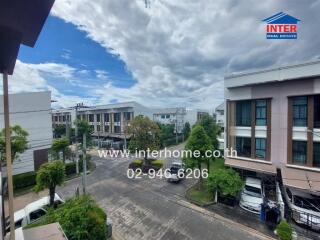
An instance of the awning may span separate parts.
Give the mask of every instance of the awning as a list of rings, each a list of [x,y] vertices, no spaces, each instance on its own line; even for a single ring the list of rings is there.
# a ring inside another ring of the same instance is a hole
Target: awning
[[[320,195],[320,172],[317,172],[309,170],[300,169],[288,167],[285,167],[281,169],[283,184],[286,186],[309,191],[315,194]]]
[[[253,171],[262,173],[275,175],[276,173],[276,168],[274,165],[267,163],[249,160],[242,159],[236,158],[225,158],[225,164],[231,167],[233,167],[241,169]]]

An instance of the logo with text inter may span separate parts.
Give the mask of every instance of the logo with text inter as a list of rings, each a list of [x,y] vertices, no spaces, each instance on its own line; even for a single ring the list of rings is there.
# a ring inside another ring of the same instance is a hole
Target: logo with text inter
[[[294,17],[282,12],[280,12],[276,14],[263,20],[263,22],[267,22],[266,29],[266,38],[269,39],[297,39],[297,29],[298,23],[300,20]]]

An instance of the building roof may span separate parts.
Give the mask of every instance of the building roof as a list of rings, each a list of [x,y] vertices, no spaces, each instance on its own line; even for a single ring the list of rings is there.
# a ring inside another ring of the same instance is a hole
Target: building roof
[[[314,61],[303,62],[303,63],[280,66],[259,70],[250,71],[239,73],[234,73],[230,75],[225,76],[225,88],[232,88],[246,86],[250,86],[260,84],[276,82],[280,82],[290,80],[294,80],[298,79],[316,77],[320,76],[320,60],[312,60]]]
[[[215,108],[215,111],[224,111],[225,105],[224,107],[224,102],[223,102]]]
[[[176,114],[178,112],[185,112],[186,110],[185,108],[181,107],[178,107],[174,108],[167,108],[155,109],[154,114]]]

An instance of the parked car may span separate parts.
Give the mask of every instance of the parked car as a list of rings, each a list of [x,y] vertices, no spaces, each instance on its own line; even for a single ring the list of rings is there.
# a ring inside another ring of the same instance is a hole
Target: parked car
[[[24,227],[29,224],[36,222],[41,217],[47,213],[46,207],[50,206],[49,205],[49,196],[40,199],[29,204],[24,208],[15,212],[14,215],[15,225],[15,229],[22,227]],[[65,203],[64,202],[60,196],[59,196],[56,192],[54,201],[56,205],[61,205],[59,204]],[[8,217],[6,220],[6,232],[10,232],[10,221]]]
[[[293,220],[299,224],[305,225],[315,230],[320,231],[320,198],[307,193],[300,192],[292,190],[292,192],[289,188],[285,188],[285,194],[286,201],[292,213],[291,216]]]
[[[245,210],[256,214],[260,214],[261,210],[261,204],[263,203],[264,197],[264,193],[261,180],[256,178],[247,177],[245,180],[245,185],[241,193],[240,202],[239,204],[241,208]]]
[[[185,164],[180,162],[173,162],[171,165],[169,172],[169,175],[167,179],[170,182],[179,182],[182,178],[183,180],[185,168]]]

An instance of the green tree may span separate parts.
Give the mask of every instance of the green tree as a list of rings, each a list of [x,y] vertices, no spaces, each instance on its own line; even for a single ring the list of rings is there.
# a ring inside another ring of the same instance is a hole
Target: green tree
[[[66,135],[66,126],[64,125],[55,125],[53,129],[54,137],[56,138],[60,138],[65,135]]]
[[[65,166],[62,161],[54,161],[42,165],[37,173],[36,180],[36,185],[34,189],[37,192],[47,188],[49,189],[50,205],[50,206],[54,206],[54,202],[55,192],[56,186],[60,186],[64,183],[65,177]]]
[[[130,150],[141,150],[146,152],[148,150],[158,150],[160,146],[160,130],[158,125],[147,117],[142,116],[138,116],[136,117],[130,121],[128,128],[128,133],[132,135],[131,136],[129,147]],[[144,157],[145,161],[146,161],[148,157],[146,153]]]
[[[175,128],[174,125],[170,124],[163,124],[157,123],[160,129],[160,143],[161,147],[164,147],[168,145],[167,142],[174,138],[175,138],[174,129]]]
[[[281,220],[281,221],[277,227],[276,230],[278,237],[279,235],[280,240],[292,240],[293,229],[292,228],[287,222],[286,220]]]
[[[191,131],[190,123],[188,122],[187,122],[184,124],[183,133],[186,140],[189,136]]]
[[[187,166],[191,168],[198,168],[201,172],[202,167],[202,163],[206,163],[211,160],[210,159],[206,157],[206,151],[212,149],[212,145],[210,140],[203,127],[199,125],[196,125],[196,126],[192,128],[191,133],[187,141],[185,149],[193,153],[190,155],[189,153],[188,155],[185,159]],[[200,182],[199,187],[202,187],[202,174],[200,174]]]
[[[83,143],[83,134],[86,134],[87,141],[87,145],[90,145],[91,141],[91,136],[93,132],[93,130],[91,126],[88,122],[88,121],[78,119],[74,121],[77,126],[78,130],[78,136],[75,136],[78,138],[78,142]]]
[[[202,116],[200,120],[198,120],[197,124],[201,125],[204,129],[206,133],[209,137],[211,141],[214,148],[214,149],[218,149],[219,145],[218,139],[217,139],[219,134],[221,133],[221,129],[217,124],[213,117],[208,114],[206,114]]]
[[[11,153],[12,161],[14,161],[18,155],[19,154],[23,153],[28,147],[28,139],[27,141],[28,133],[22,127],[18,125],[13,125],[15,126],[10,127],[11,139]],[[2,129],[0,133],[0,144],[1,162],[5,162],[6,160],[5,153],[6,155],[5,140],[5,129]]]
[[[207,181],[208,188],[213,191],[217,191],[220,195],[225,196],[230,196],[234,197],[238,195],[242,189],[244,185],[244,183],[240,177],[238,173],[231,169],[222,168],[217,170],[211,174],[209,174]]]
[[[86,195],[84,196],[68,199],[65,204],[61,205],[58,209],[54,210],[50,209],[48,213],[36,223],[28,226],[28,228],[44,225],[56,222],[59,222],[68,239],[71,240],[97,240],[106,239],[107,231],[106,225],[106,221],[107,217],[105,213],[94,201],[90,196]]]
[[[67,149],[70,144],[69,140],[68,139],[64,137],[64,138],[57,139],[53,141],[52,148],[52,150],[58,154],[62,151],[63,157],[63,162],[65,162],[66,158]]]

